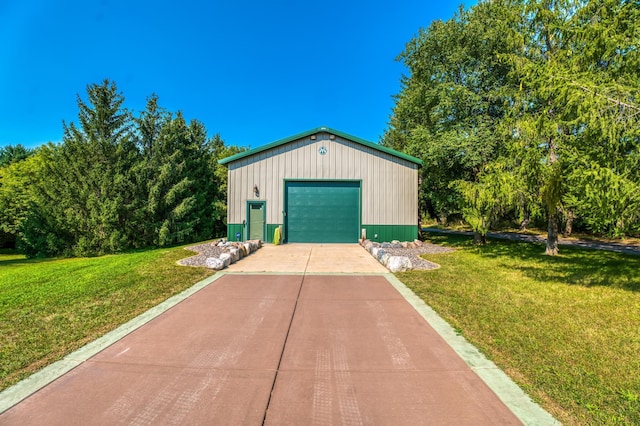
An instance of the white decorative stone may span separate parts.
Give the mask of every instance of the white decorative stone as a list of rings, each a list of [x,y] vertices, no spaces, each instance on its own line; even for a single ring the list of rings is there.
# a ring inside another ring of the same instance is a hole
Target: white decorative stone
[[[405,256],[390,256],[387,261],[386,266],[391,272],[403,272],[411,269],[412,265],[410,259]]]
[[[211,257],[206,259],[205,264],[207,268],[217,270],[222,270],[225,266],[224,262],[221,259],[217,258]]]
[[[379,259],[380,263],[385,266],[387,266],[388,260],[392,257],[389,253],[385,252]]]
[[[234,247],[229,250],[229,254],[231,255],[231,259],[232,263],[234,263],[239,260],[240,260],[240,250]]]
[[[218,258],[224,262],[224,266],[227,267],[231,264],[231,255],[228,253],[221,253]]]

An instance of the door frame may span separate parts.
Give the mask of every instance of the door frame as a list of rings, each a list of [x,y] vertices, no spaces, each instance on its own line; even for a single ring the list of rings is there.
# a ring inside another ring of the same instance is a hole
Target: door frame
[[[288,189],[287,185],[290,183],[342,183],[340,182],[349,183],[358,183],[358,204],[359,202],[358,211],[358,234],[359,236],[362,228],[363,200],[363,179],[346,179],[332,178],[328,179],[310,178],[283,178],[283,192],[282,217],[283,229],[283,243],[288,243],[288,227],[289,226],[287,214],[288,202]],[[285,234],[287,238],[284,238]]]
[[[266,234],[266,200],[246,200],[246,222],[245,237],[245,241],[249,240],[250,232],[250,213],[251,205],[262,205],[263,215],[263,231],[262,233],[263,237],[261,241],[265,242]]]

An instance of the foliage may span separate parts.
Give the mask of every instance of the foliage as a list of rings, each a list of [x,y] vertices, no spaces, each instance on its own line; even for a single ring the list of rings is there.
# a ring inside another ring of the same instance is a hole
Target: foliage
[[[26,158],[13,161],[0,168],[0,246],[8,246],[15,247],[23,227],[35,208],[34,184],[42,179],[43,161],[39,152]]]
[[[101,85],[90,85],[87,90],[89,103],[78,97],[80,128],[73,124],[64,126],[63,143],[59,146],[49,145],[46,150],[45,172],[47,179],[42,181],[39,186],[43,211],[58,220],[44,228],[43,232],[64,243],[68,252],[79,256],[118,252],[127,247],[132,235],[128,234],[135,205],[134,187],[131,180],[131,170],[136,161],[137,154],[130,131],[131,115],[123,109],[124,97],[118,92],[114,83],[106,81]],[[51,255],[60,254],[44,246],[44,254]],[[40,254],[36,245],[29,254]]]
[[[41,368],[59,359],[195,283],[211,273],[205,269],[181,267],[176,264],[177,260],[189,255],[182,247],[171,249],[156,249],[94,258],[54,259],[43,260],[18,258],[14,255],[0,255],[0,333],[2,340],[0,347],[0,389],[6,388]]]
[[[626,235],[640,233],[640,182],[626,176],[622,176],[608,168],[601,167],[594,162],[577,169],[568,177],[572,191],[566,197],[567,203],[573,206],[577,214],[581,216],[587,227],[596,232],[615,237],[622,237]]]
[[[0,169],[0,206],[9,206],[0,216],[0,230],[16,242],[17,248],[30,256],[52,256],[61,255],[82,256],[115,253],[131,248],[151,246],[162,246],[207,239],[224,232],[227,174],[220,171],[216,161],[229,152],[237,152],[238,148],[226,147],[219,135],[209,139],[204,125],[195,119],[188,124],[181,113],[172,114],[159,106],[157,96],[152,95],[148,100],[146,109],[137,118],[124,107],[125,99],[112,81],[87,86],[87,101],[78,96],[78,123],[64,124],[64,140],[60,145],[48,144],[27,160],[17,162]],[[40,169],[36,175],[32,170],[36,164]]]
[[[462,180],[454,181],[453,184],[461,195],[463,200],[462,215],[465,220],[477,235],[475,241],[481,243],[486,243],[486,235],[491,225],[497,221],[504,209],[514,205],[513,189],[515,185],[514,175],[493,166],[480,175],[477,182],[473,182]]]
[[[428,259],[442,265],[439,269],[427,272],[416,271],[399,274],[399,278],[509,375],[535,400],[565,425],[604,424],[640,424],[640,378],[637,373],[640,363],[637,355],[640,351],[640,310],[630,308],[640,306],[640,257],[601,251],[565,248],[560,256],[550,257],[541,254],[541,245],[492,240],[483,246],[474,246],[468,237],[452,236],[432,236],[430,241],[457,246],[456,252],[440,255],[427,255]]]
[[[461,195],[451,191],[452,182],[461,180],[475,182],[487,163],[494,159],[501,150],[502,140],[496,128],[496,120],[505,114],[506,93],[503,88],[508,84],[508,68],[497,59],[496,52],[501,52],[505,45],[502,38],[513,19],[508,10],[495,7],[493,3],[480,3],[472,12],[460,9],[454,18],[445,22],[436,21],[410,41],[399,58],[407,67],[412,75],[402,78],[402,91],[397,97],[393,115],[382,142],[388,146],[405,151],[422,159],[424,163],[421,192],[422,204],[431,216],[445,218],[460,211]]]
[[[557,235],[560,216],[578,217],[581,224],[591,230],[617,236],[638,232],[637,200],[634,196],[640,183],[640,107],[637,102],[640,91],[640,28],[635,24],[640,18],[640,4],[624,0],[579,0],[537,1],[500,0],[480,3],[444,22],[434,22],[428,29],[420,31],[400,56],[411,74],[402,78],[402,84],[383,143],[422,158],[425,163],[420,199],[431,216],[445,217],[458,211],[478,222],[476,196],[469,196],[472,187],[486,193],[481,180],[484,169],[498,165],[514,176],[513,199],[498,208],[501,219],[519,220],[524,228],[531,218],[546,218],[548,224],[547,253],[557,254]]]
[[[27,158],[34,153],[34,151],[21,145],[20,143],[16,145],[8,145],[4,147],[0,147],[0,168]]]

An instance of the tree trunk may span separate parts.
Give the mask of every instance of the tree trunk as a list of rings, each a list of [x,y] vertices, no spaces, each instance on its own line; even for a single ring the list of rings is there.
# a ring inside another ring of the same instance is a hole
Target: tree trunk
[[[563,235],[565,238],[570,236],[572,232],[572,225],[573,221],[575,218],[575,216],[572,210],[567,210],[567,217],[564,230]]]
[[[479,232],[474,231],[474,244],[481,245],[485,245],[486,243],[486,235],[484,235]]]
[[[528,225],[530,222],[530,215],[528,211],[526,210],[525,209],[524,216],[524,217],[520,225],[520,231],[527,231],[528,227]]]
[[[552,210],[554,211],[549,212],[548,229],[547,241],[546,246],[545,254],[548,255],[554,256],[558,254],[558,214],[557,209]]]

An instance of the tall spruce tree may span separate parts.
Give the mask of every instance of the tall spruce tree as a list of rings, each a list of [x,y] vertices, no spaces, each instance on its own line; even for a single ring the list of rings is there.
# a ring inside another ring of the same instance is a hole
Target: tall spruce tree
[[[51,145],[46,150],[45,172],[48,178],[40,184],[40,191],[47,213],[55,219],[44,232],[52,235],[44,239],[59,238],[67,253],[77,255],[92,255],[117,252],[131,245],[131,241],[137,239],[131,227],[136,207],[136,191],[132,170],[138,159],[138,154],[131,135],[131,115],[123,108],[124,98],[113,82],[106,80],[101,84],[92,84],[87,87],[88,103],[78,96],[77,101],[79,109],[79,127],[72,123],[64,126],[63,144],[57,146]],[[58,248],[44,247],[38,252],[50,253]]]

